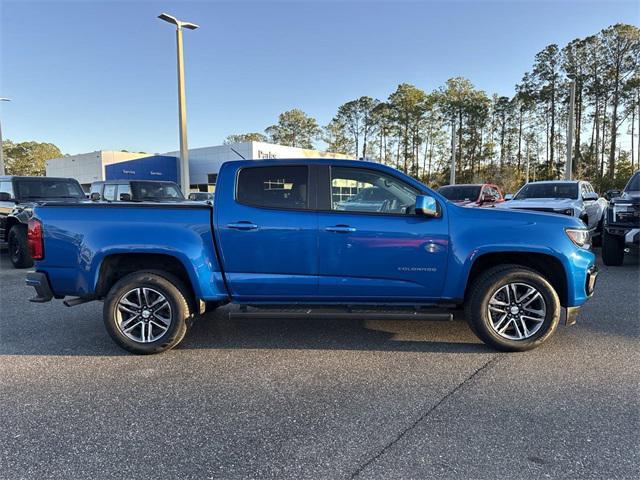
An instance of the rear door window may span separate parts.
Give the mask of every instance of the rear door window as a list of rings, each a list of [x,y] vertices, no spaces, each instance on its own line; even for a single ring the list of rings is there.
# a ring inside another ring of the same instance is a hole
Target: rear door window
[[[129,184],[119,184],[117,190],[117,199],[120,200],[121,198],[121,194],[125,193],[131,195],[131,189]]]
[[[248,167],[241,170],[238,176],[236,199],[239,203],[266,208],[303,209],[309,209],[308,195],[309,177],[308,166],[270,166],[268,167]]]
[[[8,193],[11,197],[12,198],[14,197],[12,181],[3,181],[1,182],[0,183],[0,192],[4,193]]]
[[[117,185],[115,184],[107,184],[104,186],[103,197],[104,199],[110,201],[115,201],[116,197],[116,193]]]

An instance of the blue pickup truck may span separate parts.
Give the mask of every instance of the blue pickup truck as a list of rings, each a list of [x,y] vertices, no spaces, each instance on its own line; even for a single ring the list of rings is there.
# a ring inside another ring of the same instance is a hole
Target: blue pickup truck
[[[501,351],[523,351],[539,346],[555,332],[564,309],[566,323],[574,323],[580,306],[592,295],[597,274],[588,231],[579,219],[553,214],[458,207],[411,177],[385,166],[366,161],[320,160],[237,161],[225,163],[220,170],[213,205],[198,203],[161,204],[147,203],[45,203],[34,207],[27,238],[36,269],[27,276],[27,283],[36,289],[36,303],[65,298],[68,306],[94,300],[104,301],[103,318],[107,331],[120,346],[134,353],[147,354],[171,349],[181,341],[195,316],[228,303],[240,304],[245,309],[297,311],[330,315],[334,312],[419,314],[421,318],[442,318],[443,313],[463,306],[470,327],[482,341]],[[371,187],[385,191],[374,207],[363,209],[361,203],[347,201]]]

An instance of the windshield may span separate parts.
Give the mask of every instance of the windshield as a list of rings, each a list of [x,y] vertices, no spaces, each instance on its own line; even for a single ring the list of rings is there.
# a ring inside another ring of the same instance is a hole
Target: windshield
[[[78,183],[74,181],[63,179],[53,179],[43,177],[36,180],[19,180],[16,182],[17,186],[17,198],[26,199],[47,199],[70,198],[85,199],[86,195]]]
[[[635,191],[640,191],[640,172],[636,172],[629,181],[624,191],[626,192]]]
[[[571,183],[559,182],[557,183],[533,183],[525,185],[516,195],[514,199],[518,200],[529,199],[547,198],[562,199],[578,199],[578,183]]]
[[[481,191],[481,186],[444,186],[437,190],[448,200],[455,201],[474,201],[478,199]]]
[[[131,187],[134,199],[137,200],[184,200],[184,197],[176,184],[168,182],[146,182],[136,181],[131,183]]]

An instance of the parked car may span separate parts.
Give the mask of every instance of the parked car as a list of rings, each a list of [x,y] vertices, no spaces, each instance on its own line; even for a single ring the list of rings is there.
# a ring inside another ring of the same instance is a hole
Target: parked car
[[[205,201],[203,202],[209,201],[209,202],[213,201],[213,193],[209,192],[193,192],[188,195],[188,199],[192,201]]]
[[[462,206],[479,207],[492,207],[499,203],[505,202],[503,196],[500,190],[496,185],[490,184],[459,184],[455,185],[449,185],[440,187],[437,191],[450,201]]]
[[[512,199],[497,206],[497,208],[512,209],[520,209],[559,214],[575,217],[581,220],[587,227],[596,244],[600,241],[603,227],[604,215],[607,204],[606,200],[599,197],[589,182],[583,181],[540,181],[526,183],[515,195]]]
[[[463,306],[473,331],[486,343],[500,350],[521,351],[539,346],[555,332],[563,308],[568,323],[574,323],[580,308],[593,293],[597,273],[594,254],[589,250],[587,229],[577,218],[520,211],[461,208],[412,178],[390,167],[363,161],[304,159],[300,160],[259,160],[228,162],[221,166],[213,205],[192,203],[158,204],[90,203],[76,206],[54,203],[35,206],[28,233],[37,268],[25,280],[36,289],[35,303],[72,296],[64,302],[70,306],[94,300],[104,300],[103,317],[106,329],[118,345],[134,353],[155,353],[174,347],[182,340],[194,316],[227,303],[263,308],[272,314],[275,307],[304,307],[293,314],[328,316],[340,311],[360,316],[376,310],[381,315],[405,314],[409,306],[417,318],[452,318],[449,309]],[[384,212],[363,211],[340,202],[339,184],[382,189],[394,200]]]
[[[62,202],[76,202],[87,199],[78,181],[67,178],[12,176],[0,176],[0,244],[8,246],[10,260],[15,268],[26,268],[33,265],[27,246],[27,226],[32,206],[36,203],[48,200],[54,200]]]
[[[185,200],[180,188],[175,182],[167,181],[135,180],[105,180],[91,183],[90,198],[95,201],[102,200],[110,202],[121,201],[127,201],[140,202],[144,201],[157,202],[179,202]]]
[[[614,266],[622,265],[626,248],[638,248],[640,241],[640,171],[637,171],[629,180],[621,195],[612,199],[606,211],[604,229],[602,249],[602,257],[605,265]]]

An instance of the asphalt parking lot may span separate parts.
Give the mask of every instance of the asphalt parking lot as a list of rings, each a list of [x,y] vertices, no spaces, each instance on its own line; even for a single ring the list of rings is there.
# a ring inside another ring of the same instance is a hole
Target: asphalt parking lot
[[[66,309],[59,301],[43,306],[27,302],[32,290],[23,284],[25,271],[12,270],[4,254],[0,262],[0,479],[89,478],[511,478],[639,479],[640,475],[640,373],[639,351],[640,273],[636,257],[629,257],[623,267],[602,268],[596,294],[583,310],[577,326],[560,328],[555,337],[541,348],[522,354],[500,354],[480,344],[462,321],[445,322],[325,320],[227,320],[226,311],[215,312],[195,325],[179,348],[161,355],[145,357],[128,355],[113,344],[103,328],[99,302]]]

